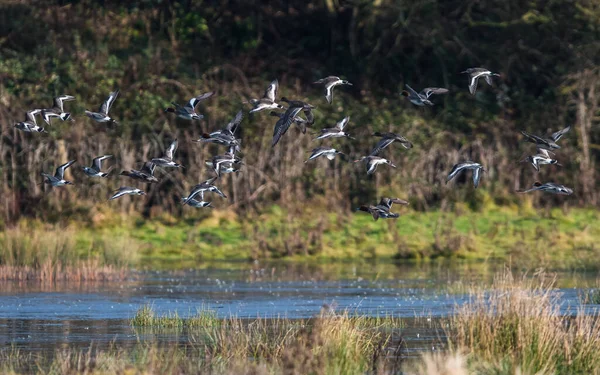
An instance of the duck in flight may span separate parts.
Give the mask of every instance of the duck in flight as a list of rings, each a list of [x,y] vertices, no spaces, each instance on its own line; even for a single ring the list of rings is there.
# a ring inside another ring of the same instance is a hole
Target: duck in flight
[[[567,126],[567,127],[561,130],[554,133],[547,137],[542,137],[535,135],[522,131],[521,132],[526,138],[525,140],[528,142],[535,143],[539,149],[543,149],[552,151],[554,149],[559,149],[560,147],[556,142],[565,134],[570,130],[571,126]]]
[[[117,123],[117,121],[113,119],[108,115],[109,111],[119,94],[119,90],[110,93],[108,97],[99,108],[98,112],[88,111],[86,109],[85,113],[87,116],[95,121],[102,123],[106,122]]]
[[[278,143],[281,138],[288,130],[292,123],[296,123],[299,113],[304,110],[306,115],[306,107],[310,112],[311,106],[309,107],[306,103],[302,102],[291,102],[285,113],[282,114],[279,119],[276,123],[274,129],[272,141],[272,148]],[[311,122],[307,120],[306,124]],[[304,128],[300,128],[305,130],[305,124]],[[283,101],[286,98],[282,98]]]
[[[522,190],[517,190],[518,193],[526,193],[534,191],[539,191],[546,192],[559,195],[569,195],[573,194],[573,189],[557,184],[548,182],[543,184],[539,182],[535,182],[530,189]]]
[[[347,137],[351,139],[356,139],[352,137],[347,133],[343,131],[347,125],[351,117],[344,117],[341,121],[337,122],[335,128],[326,128],[321,130],[321,134],[316,138],[319,139],[332,138]]]
[[[228,197],[218,189],[214,184],[217,178],[218,177],[214,177],[201,183],[194,186],[191,191],[188,197],[182,199],[182,204],[187,204],[199,194],[201,194],[202,200],[204,199],[204,192],[213,192],[222,197],[223,199]]]
[[[372,135],[383,138],[379,141],[371,152],[370,155],[374,156],[379,154],[380,152],[391,144],[396,141],[400,143],[404,148],[409,149],[413,147],[412,143],[410,142],[404,137],[395,133],[389,132],[385,133],[376,132]]]
[[[269,85],[261,99],[251,99],[250,102],[254,108],[248,112],[253,113],[268,109],[283,109],[284,107],[276,102],[278,91],[279,85],[277,79],[275,79]]]
[[[563,166],[557,161],[559,160],[553,159],[550,155],[550,151],[545,149],[539,148],[537,150],[537,154],[528,156],[520,162],[529,162],[533,166],[535,170],[539,172],[540,168],[539,165],[547,165],[551,164],[559,166]]]
[[[478,83],[479,78],[483,77],[487,83],[491,86],[493,85],[492,76],[500,76],[500,74],[491,72],[487,69],[483,68],[470,68],[460,73],[469,75],[469,90],[472,95],[474,95],[477,89]]]
[[[70,167],[76,160],[71,160],[57,168],[54,176],[44,173],[40,174],[45,177],[45,183],[49,184],[54,187],[57,187],[67,185],[73,185],[73,183],[64,179],[64,174],[66,169]]]
[[[376,222],[379,218],[385,219],[390,218],[398,218],[400,214],[391,212],[391,208],[394,203],[404,205],[410,204],[406,201],[398,198],[387,198],[383,197],[378,205],[362,205],[356,210],[370,213]]]
[[[355,163],[358,162],[364,161],[366,165],[367,173],[367,174],[371,175],[372,174],[376,171],[378,165],[382,164],[386,164],[394,168],[396,168],[396,164],[395,166],[390,160],[380,157],[371,155],[367,156],[363,156],[363,157],[359,159],[354,161]]]
[[[219,177],[221,172],[222,167],[232,167],[232,165],[241,161],[241,160],[232,153],[228,152],[224,154],[218,155],[213,157],[211,162],[213,170]]]
[[[52,117],[60,118],[63,122],[70,118],[70,113],[64,111],[64,106],[63,102],[75,100],[75,96],[65,95],[61,95],[53,98],[53,107],[48,109],[43,109],[41,113],[44,120],[49,126]]]
[[[302,108],[302,110],[305,116],[307,121],[307,125],[311,125],[314,124],[314,115],[311,111],[316,108],[312,105],[311,105],[306,102],[297,100],[290,100],[283,96],[280,100],[288,104],[288,109],[290,108],[294,108],[298,107]]]
[[[117,189],[109,199],[109,200],[113,200],[123,196],[126,195],[146,195],[146,193],[140,189],[132,187],[125,186],[118,189]]]
[[[468,161],[454,165],[452,169],[448,175],[446,182],[446,184],[455,177],[462,172],[468,170],[473,170],[473,183],[475,188],[477,188],[480,181],[481,173],[486,171],[484,167],[480,164],[472,161]]]
[[[139,170],[121,171],[120,175],[126,176],[134,179],[148,183],[156,183],[160,181],[154,176],[155,164],[149,161],[144,163],[143,167]]]
[[[208,92],[190,99],[188,103],[183,106],[181,106],[175,102],[171,102],[174,107],[169,107],[165,109],[165,112],[176,113],[177,117],[188,120],[200,120],[204,118],[204,116],[200,114],[196,113],[195,107],[202,101],[207,99],[213,96],[215,92]]]
[[[155,165],[165,168],[167,167],[176,168],[184,168],[181,164],[176,163],[173,159],[178,146],[178,142],[176,138],[170,145],[169,148],[166,149],[163,157],[151,159],[151,162]]]
[[[403,90],[400,94],[406,97],[414,104],[420,106],[424,106],[426,105],[431,106],[435,105],[429,99],[431,95],[438,94],[446,94],[450,90],[443,88],[439,88],[431,87],[423,89],[420,93],[415,91],[415,90],[407,84],[406,85],[407,90]]]
[[[203,200],[204,198],[202,192],[202,197],[200,201],[199,201],[195,199],[194,198],[190,199],[184,197],[180,198],[183,203],[196,208],[201,208],[205,207],[212,208],[211,203],[212,202],[207,202]]]
[[[26,112],[26,116],[25,120],[14,125],[16,129],[26,132],[31,132],[48,133],[44,128],[39,126],[37,123],[35,116],[43,110],[39,109],[35,109]]]
[[[306,133],[307,125],[308,121],[301,117],[297,115],[293,118],[293,122],[304,135]],[[284,115],[285,117],[285,112],[281,113],[279,112],[271,111],[270,114],[272,116],[277,117],[281,119]]]
[[[83,170],[85,174],[91,177],[100,177],[104,178],[108,176],[108,172],[105,172],[107,173],[101,171],[101,162],[104,160],[112,157],[112,155],[103,155],[93,159],[91,167],[82,167]]]
[[[326,147],[318,147],[314,149],[313,148],[311,155],[304,163],[306,163],[311,160],[313,160],[319,157],[323,156],[330,160],[334,159],[336,155],[341,154],[339,155],[343,155],[345,154],[339,151],[334,148]]]
[[[336,76],[329,76],[322,79],[312,82],[315,84],[319,84],[324,85],[325,91],[325,96],[328,103],[331,104],[333,99],[333,88],[339,85],[346,85],[353,86],[348,80],[343,80]]]
[[[223,145],[229,147],[234,147],[236,151],[240,151],[240,145],[239,141],[235,136],[235,134],[239,128],[241,123],[243,119],[243,110],[240,110],[232,120],[226,125],[224,129],[218,130],[211,133],[205,133],[195,142],[212,143]]]

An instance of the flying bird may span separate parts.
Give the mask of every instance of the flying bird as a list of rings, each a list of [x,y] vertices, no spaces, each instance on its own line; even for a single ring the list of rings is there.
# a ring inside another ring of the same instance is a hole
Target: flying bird
[[[286,111],[275,124],[272,141],[272,148],[278,143],[281,138],[288,130],[290,126],[294,121],[299,112],[303,110],[303,107],[298,107],[290,106]]]
[[[146,193],[138,188],[130,187],[124,186],[126,187],[121,187],[117,190],[114,193],[109,199],[109,200],[113,200],[123,196],[126,195],[146,195]]]
[[[340,85],[346,85],[353,86],[348,80],[343,80],[336,76],[329,76],[312,83],[316,84],[320,84],[324,85],[325,89],[325,96],[328,103],[331,104],[333,99],[333,87]]]
[[[25,120],[14,125],[16,129],[26,132],[31,132],[48,133],[44,128],[39,126],[37,123],[35,116],[43,110],[38,109],[34,109],[26,112],[26,116]]]
[[[464,171],[469,170],[473,170],[473,179],[474,187],[476,188],[478,187],[482,171],[485,172],[485,168],[480,164],[472,161],[468,161],[454,165],[451,171],[448,175],[446,182],[447,183],[459,174]]]
[[[311,156],[303,163],[307,163],[309,161],[317,158],[323,156],[330,160],[333,160],[337,154],[343,155],[345,154],[339,151],[334,148],[326,147],[317,147],[312,150]]]
[[[199,184],[195,185],[192,189],[190,193],[186,198],[182,199],[182,203],[185,205],[192,199],[194,199],[198,194],[202,194],[202,201],[205,192],[213,192],[222,197],[223,199],[228,197],[223,193],[214,185],[214,181],[216,181],[217,177],[212,178],[207,180]]]
[[[195,107],[202,101],[208,99],[215,94],[212,92],[208,92],[190,99],[188,103],[183,106],[181,106],[175,102],[171,102],[174,107],[169,107],[165,109],[165,112],[169,112],[174,113],[180,118],[188,120],[200,120],[204,118],[204,116],[196,113]]]
[[[53,187],[57,187],[67,185],[73,185],[73,183],[64,179],[64,174],[66,169],[70,167],[76,160],[71,160],[57,168],[54,176],[44,173],[40,174],[45,177],[45,182]]]
[[[395,166],[390,160],[380,157],[371,155],[367,156],[363,156],[363,157],[359,159],[354,161],[355,163],[358,162],[364,161],[366,165],[367,173],[367,174],[371,175],[372,174],[376,171],[378,165],[381,164],[387,164],[394,168],[396,168],[396,164]]]
[[[383,197],[378,205],[363,205],[358,208],[357,207],[357,211],[362,211],[370,213],[375,221],[376,221],[380,218],[384,219],[389,218],[399,218],[399,213],[393,213],[390,211],[393,203],[405,205],[410,204],[406,201],[398,198],[387,198]]]
[[[253,113],[268,109],[283,109],[284,107],[276,102],[278,91],[279,85],[277,79],[275,79],[269,85],[261,99],[251,99],[250,102],[254,108],[248,112]]]
[[[48,109],[42,109],[42,116],[45,122],[50,125],[51,118],[55,117],[59,118],[63,121],[67,121],[70,117],[70,113],[64,111],[64,107],[63,102],[75,100],[75,96],[65,95],[61,95],[53,98],[53,107]]]
[[[290,100],[285,97],[281,97],[281,101],[286,102],[288,105],[288,109],[294,107],[300,107],[306,117],[307,123],[307,125],[311,125],[314,124],[314,115],[312,111],[315,107],[303,101],[295,100]]]
[[[548,154],[551,152],[545,149],[539,148],[537,150],[537,154],[528,156],[520,162],[529,162],[533,166],[535,170],[539,172],[540,168],[539,165],[544,165],[553,164],[559,166],[563,166],[557,161],[559,160],[554,159]]]
[[[492,76],[500,76],[500,74],[491,72],[487,69],[483,68],[470,68],[460,73],[469,75],[469,90],[472,95],[474,95],[477,89],[478,82],[479,78],[483,77],[487,83],[491,86],[493,85]]]
[[[356,139],[352,137],[347,133],[343,131],[350,119],[350,117],[344,117],[341,121],[337,122],[335,128],[326,128],[321,130],[321,134],[316,138],[319,139],[332,138],[347,137],[351,139]]]
[[[535,135],[522,131],[521,132],[526,138],[525,140],[528,142],[535,143],[538,148],[552,151],[554,149],[559,149],[560,147],[556,142],[566,133],[570,130],[571,126],[567,126],[567,127],[561,130],[554,133],[547,137],[542,137]]]
[[[308,121],[301,117],[296,115],[293,120],[293,123],[298,127],[300,131],[304,134],[306,133],[306,126],[308,123]],[[285,112],[283,113],[272,111],[270,113],[271,117],[272,116],[280,118],[280,119],[285,116]]]
[[[156,183],[160,181],[154,176],[155,164],[149,161],[149,162],[144,163],[143,167],[139,170],[121,171],[120,175],[126,176],[134,179],[149,183]]]
[[[569,195],[573,194],[573,189],[557,184],[548,182],[543,184],[539,182],[535,182],[530,189],[522,190],[517,190],[517,192],[522,193],[526,193],[534,191],[539,191],[546,192],[559,195]]]
[[[420,106],[424,106],[426,105],[431,106],[435,105],[429,99],[430,96],[436,94],[443,94],[448,93],[449,89],[431,87],[423,89],[420,93],[417,92],[407,84],[406,85],[407,90],[403,90],[400,94],[406,97],[414,104]]]
[[[111,118],[108,114],[111,107],[119,94],[119,90],[110,93],[108,97],[102,104],[97,112],[89,111],[86,110],[85,113],[86,115],[95,121],[102,123],[107,122],[111,122],[117,123],[117,121]]]
[[[184,167],[173,160],[175,152],[178,146],[178,142],[176,138],[170,145],[169,148],[166,149],[163,157],[151,159],[151,162],[155,165],[165,168],[165,167],[180,168]]]
[[[86,174],[91,177],[108,177],[108,173],[102,172],[102,160],[105,160],[109,158],[112,158],[112,155],[103,155],[97,157],[92,160],[92,166],[90,167],[82,167],[82,168],[85,173]]]
[[[400,143],[404,148],[409,149],[413,147],[412,143],[410,142],[404,137],[395,133],[390,132],[386,133],[376,132],[372,135],[383,138],[376,144],[374,148],[369,155],[375,156],[376,155],[391,144],[396,141]]]

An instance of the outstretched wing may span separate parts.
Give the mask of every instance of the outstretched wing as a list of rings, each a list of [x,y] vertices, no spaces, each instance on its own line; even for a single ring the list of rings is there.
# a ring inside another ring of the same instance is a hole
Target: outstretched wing
[[[43,110],[40,109],[36,109],[28,111],[26,113],[27,120],[35,125],[37,125],[37,122],[35,116]]]
[[[374,148],[369,155],[375,156],[376,155],[395,141],[395,139],[393,138],[382,138],[375,146]]]
[[[61,95],[59,96],[54,98],[53,102],[55,107],[60,109],[61,112],[64,112],[64,109],[63,102],[66,101],[74,100],[76,98],[75,97],[68,95]]]
[[[148,161],[146,162],[145,162],[141,170],[141,171],[150,175],[151,176],[153,176],[155,168],[155,164],[153,162],[149,161]]]
[[[290,107],[285,113],[277,122],[275,126],[273,135],[272,146],[275,146],[279,141],[282,136],[286,133],[294,119],[302,109],[301,107]]]
[[[331,104],[333,99],[333,85],[326,85],[325,88],[325,96],[328,103]]]
[[[64,177],[65,170],[75,162],[75,160],[72,160],[60,166],[56,169],[55,177],[61,180],[65,178]]]
[[[417,97],[418,99],[419,95],[412,87],[411,87],[407,84],[405,85],[410,95],[409,96]]]
[[[305,108],[303,111],[304,115],[305,114],[307,121],[308,124],[310,125],[314,124],[314,116],[311,108]]]
[[[455,177],[461,172],[463,171],[466,166],[466,163],[461,163],[454,165],[447,177],[446,183],[453,179]]]
[[[275,102],[278,92],[278,87],[279,87],[277,78],[270,83],[270,84],[266,90],[263,97]]]
[[[437,94],[445,94],[449,92],[449,90],[444,88],[438,88],[430,87],[422,90],[420,94],[422,96],[426,96],[424,97],[428,98],[432,95]]]
[[[343,131],[348,122],[349,122],[350,118],[351,117],[346,117],[344,118],[336,124],[336,127],[341,131]]]
[[[473,171],[473,179],[474,187],[476,188],[478,187],[481,175],[481,172],[482,168],[475,168]]]
[[[115,191],[115,192],[112,197],[108,199],[111,200],[113,200],[118,198],[124,195],[129,194],[136,189],[132,187],[120,187],[119,189]]]
[[[243,110],[240,110],[236,115],[234,119],[227,124],[226,129],[227,130],[232,134],[234,134],[237,130],[239,126],[239,125],[243,119]]]
[[[474,95],[476,92],[478,83],[479,75],[480,74],[470,75],[469,90],[472,95]]]
[[[101,163],[102,161],[111,157],[113,156],[111,155],[102,155],[104,156],[100,156],[93,159],[92,166],[96,171],[101,171]]]
[[[565,128],[552,134],[550,137],[554,142],[556,142],[565,134],[570,130],[571,126],[570,125]]]
[[[112,105],[118,96],[119,94],[119,89],[115,91],[110,93],[108,97],[105,102],[101,105],[99,112],[103,113],[108,116],[108,113]]]
[[[177,150],[178,144],[178,140],[176,139],[170,144],[169,148],[165,151],[165,155],[167,159],[173,160],[175,151]]]

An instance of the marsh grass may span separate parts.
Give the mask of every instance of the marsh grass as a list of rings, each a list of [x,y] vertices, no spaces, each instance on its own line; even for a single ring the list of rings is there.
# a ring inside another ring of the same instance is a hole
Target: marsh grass
[[[215,311],[203,308],[205,307],[199,308],[195,314],[188,317],[180,317],[177,311],[163,315],[157,315],[150,305],[145,305],[139,309],[129,323],[134,327],[170,328],[202,328],[218,326],[221,324],[221,320],[217,318],[217,315]]]
[[[129,264],[137,249],[116,240],[111,243],[102,241],[101,246],[94,245],[84,246],[78,242],[78,232],[73,229],[67,229],[56,227],[47,228],[31,227],[23,228],[17,227],[3,231],[0,235],[0,280],[35,281],[47,282],[64,281],[111,281],[124,280],[129,274]]]
[[[470,301],[458,308],[456,314],[450,319],[448,331],[449,345],[454,350],[467,352],[480,362],[496,363],[499,367],[520,368],[526,373],[550,373],[589,374],[598,373],[600,366],[600,358],[597,354],[600,349],[600,322],[598,314],[586,315],[580,306],[566,312],[560,310],[560,294],[554,286],[556,280],[542,273],[530,278],[515,280],[509,271],[497,276],[490,290],[475,289],[470,292]]]

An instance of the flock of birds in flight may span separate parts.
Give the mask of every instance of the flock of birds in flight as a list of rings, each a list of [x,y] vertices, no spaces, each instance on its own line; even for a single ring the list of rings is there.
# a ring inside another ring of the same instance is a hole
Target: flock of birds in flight
[[[205,163],[214,171],[215,176],[194,186],[187,197],[182,198],[182,204],[196,207],[210,207],[212,202],[204,201],[205,193],[214,193],[226,199],[225,194],[214,184],[221,174],[237,172],[243,163],[239,156],[241,140],[235,136],[245,113],[241,109],[223,129],[203,134],[197,142],[218,144],[227,147],[227,152],[213,157]],[[277,103],[279,82],[275,79],[269,85],[262,98],[249,100],[253,107],[249,113],[271,110],[270,115],[277,117],[272,142],[273,148],[294,123],[305,134],[307,126],[314,125],[313,105],[297,100],[280,99],[287,107]],[[74,96],[62,95],[54,98],[54,107],[46,109],[36,109],[26,112],[26,120],[16,124],[15,128],[27,132],[47,132],[36,121],[36,116],[40,115],[48,126],[54,117],[66,122],[72,115],[64,110],[64,102],[75,100]],[[527,141],[537,145],[537,153],[522,160],[530,163],[538,172],[541,165],[553,164],[560,166],[552,151],[560,148],[556,142],[570,130],[570,126],[545,138],[522,131]],[[145,162],[139,170],[122,171],[120,175],[147,183],[155,183],[159,181],[154,175],[155,167],[166,168],[183,168],[174,158],[178,143],[175,139],[161,156]],[[381,138],[370,153],[353,162],[364,162],[369,175],[374,173],[379,165],[388,165],[397,168],[391,161],[378,155],[395,141],[408,150],[414,146],[400,134],[376,132],[372,135]],[[214,95],[212,91],[193,98],[183,106],[176,103],[164,110],[186,120],[201,120],[204,116],[196,112],[196,105]],[[397,218],[400,214],[391,212],[392,204],[408,205],[406,200],[385,197],[376,205],[363,205],[357,209],[371,214],[375,220],[382,218]],[[447,94],[448,88],[426,88],[418,92],[406,84],[406,89],[401,94],[414,104],[420,106],[432,106],[431,95]],[[482,172],[486,171],[482,164],[472,161],[464,161],[453,166],[447,177],[446,184],[461,173],[471,170],[475,189],[479,184]],[[86,115],[94,121],[102,123],[117,123],[108,114],[119,93],[117,89],[110,94],[97,112],[85,111]],[[483,68],[470,68],[461,73],[469,74],[469,92],[474,95],[481,77],[491,86],[492,78],[500,75]],[[55,174],[41,173],[47,184],[56,187],[74,184],[64,178],[65,171],[76,161],[71,160],[57,168]],[[351,118],[345,117],[332,128],[322,129],[317,139],[338,138],[344,137],[354,139],[345,130]],[[562,185],[549,182],[543,184],[536,181],[530,189],[519,191],[523,193],[538,191],[564,195],[572,194],[573,190]],[[334,75],[313,82],[324,86],[326,102],[332,104],[334,87],[353,84]],[[91,166],[81,168],[88,177],[108,177],[109,173],[102,171],[102,162],[112,155],[102,155],[93,159]],[[332,147],[323,146],[315,148],[305,163],[324,156],[330,160],[343,153]],[[113,200],[126,195],[146,195],[142,189],[122,185],[108,200]]]

